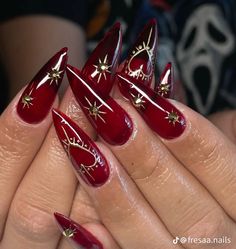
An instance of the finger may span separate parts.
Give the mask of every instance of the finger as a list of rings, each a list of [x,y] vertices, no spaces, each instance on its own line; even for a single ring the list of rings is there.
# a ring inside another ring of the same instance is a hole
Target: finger
[[[173,234],[185,236],[189,234],[199,232],[205,232],[202,228],[205,223],[211,224],[212,228],[206,231],[209,235],[215,233],[215,235],[226,234],[231,238],[235,238],[233,223],[214,199],[184,167],[181,160],[177,161],[167,149],[158,141],[153,141],[154,137],[153,134],[146,134],[148,127],[138,127],[143,122],[136,117],[131,120],[138,120],[136,127],[142,131],[142,136],[138,137],[135,131],[135,139],[138,139],[137,144],[131,140],[131,145],[127,144],[123,149],[126,153],[119,148],[115,147],[111,149],[119,153],[115,154],[136,180],[137,184],[170,230]],[[127,92],[130,94],[131,102],[141,115],[152,130],[165,139],[164,142],[172,145],[180,136],[184,137],[186,124],[186,119],[180,111],[176,107],[166,100],[158,96],[150,89],[136,82],[135,84],[123,77],[120,80],[121,87],[126,87]],[[192,149],[190,145],[194,142],[184,144],[189,147],[186,154],[186,147],[182,153],[187,158]],[[163,192],[168,199],[160,199],[161,189],[163,187]],[[134,155],[135,151],[143,161],[139,162]],[[134,102],[135,95],[143,101],[140,102]],[[164,185],[157,191],[151,191],[161,184]],[[175,207],[171,217],[171,210],[167,207]],[[145,148],[146,144],[149,149],[145,155]],[[129,115],[133,112],[128,111]],[[143,104],[138,106],[137,103]],[[126,155],[130,155],[128,159]],[[180,223],[181,225],[175,226]],[[201,125],[200,127],[206,127]],[[141,145],[144,145],[142,149]]]
[[[83,224],[83,226],[74,221],[69,218],[57,213],[55,213],[55,217],[62,234],[66,239],[75,249],[86,248],[109,249],[118,249],[119,247],[104,226],[98,223],[91,223]],[[60,245],[59,249],[63,248]]]
[[[215,113],[208,116],[208,119],[226,135],[228,139],[232,141],[235,145],[236,143],[236,114],[235,110],[231,111],[224,111]]]
[[[39,72],[23,91],[18,94],[0,117],[0,191],[1,200],[0,205],[0,237],[1,237],[11,201],[18,186],[21,180],[43,141],[51,122],[51,118],[48,114],[52,106],[53,105],[57,105],[57,100],[54,102],[58,88],[63,77],[64,70],[67,59],[66,53],[66,49],[63,49],[50,59],[50,60]],[[54,67],[60,71],[60,77],[57,81],[57,85],[50,85],[51,80],[49,74]]]
[[[194,174],[199,180],[210,192],[230,216],[236,221],[236,191],[236,174],[235,161],[236,159],[235,154],[236,146],[230,141],[211,123],[203,117],[184,106],[178,103],[175,104],[183,111],[187,121],[187,128],[184,134],[178,138],[172,141],[163,140],[174,155],[184,164],[186,168]]]
[[[20,249],[27,248],[49,248],[51,249],[56,247],[59,238],[54,226],[52,215],[55,210],[59,210],[65,213],[69,213],[70,211],[75,191],[77,185],[77,181],[68,165],[68,160],[58,141],[53,126],[48,133],[43,145],[32,163],[16,193],[10,209],[2,242],[2,247],[12,248],[16,247]],[[81,114],[73,97],[70,88],[67,92],[60,107],[64,110],[67,110],[69,114],[83,126],[92,135],[91,129],[82,118]]]
[[[103,222],[122,248],[156,248],[158,244],[162,248],[173,248],[172,240],[170,235],[138,190],[135,185],[126,174],[117,161],[111,154],[108,149],[102,148],[102,152],[86,134],[70,119],[60,112],[54,110],[53,119],[59,138],[74,166],[75,171],[78,173],[85,189],[93,200],[96,208]],[[150,239],[147,240],[147,234]],[[107,159],[102,155],[105,154]]]

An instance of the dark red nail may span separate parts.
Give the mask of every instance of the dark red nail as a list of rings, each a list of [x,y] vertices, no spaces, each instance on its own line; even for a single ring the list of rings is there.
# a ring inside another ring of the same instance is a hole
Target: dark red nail
[[[17,106],[17,111],[19,115],[25,122],[32,123],[37,123],[43,120],[46,116],[50,110],[54,101],[64,75],[66,65],[67,61],[67,48],[63,48],[50,59],[40,70],[28,85],[21,96]]]
[[[161,75],[159,83],[155,89],[156,92],[161,96],[167,98],[171,97],[173,93],[173,83],[172,68],[172,64],[170,63],[168,63],[165,68]]]
[[[186,124],[185,119],[182,113],[166,99],[160,96],[153,90],[137,81],[133,80],[132,82],[123,74],[117,74],[118,78],[119,84],[120,89],[127,92],[130,100],[133,105],[139,112],[142,116],[151,129],[158,133],[162,137],[166,139],[170,139],[175,138],[181,135],[185,128]]]
[[[61,143],[73,165],[75,170],[86,183],[95,187],[100,186],[105,183],[109,176],[109,167],[107,162],[105,158],[100,151],[96,145],[82,129],[68,117],[60,111],[54,109],[52,113],[53,113],[53,120],[56,131]]]
[[[67,217],[63,215],[58,213],[54,213],[54,216],[56,220],[60,230],[63,236],[66,237],[72,246],[77,249],[103,249],[103,247],[99,240],[87,230],[83,227],[74,221]]]
[[[96,85],[100,92],[104,94],[105,96],[109,94],[112,88],[114,80],[114,75],[117,68],[119,58],[121,50],[122,42],[122,36],[120,27],[120,23],[116,23],[105,35],[105,36],[98,45],[92,53],[86,63],[82,70],[82,74],[86,75],[86,78]]]
[[[150,86],[153,76],[155,60],[156,56],[157,40],[157,27],[155,19],[151,19],[147,25],[144,28],[138,37],[131,50],[125,62],[124,68],[122,69],[122,73],[126,74],[126,77],[131,79],[135,78],[144,84]],[[124,91],[123,93],[125,96],[126,94]]]
[[[120,145],[125,143],[129,138],[132,133],[133,127],[132,122],[129,116],[121,107],[115,100],[108,95],[104,97],[103,95],[93,88],[87,83],[87,79],[83,76],[79,70],[71,66],[67,66],[67,70],[66,70],[70,85],[74,94],[82,109],[87,116],[91,123],[98,133],[104,140],[113,145]]]

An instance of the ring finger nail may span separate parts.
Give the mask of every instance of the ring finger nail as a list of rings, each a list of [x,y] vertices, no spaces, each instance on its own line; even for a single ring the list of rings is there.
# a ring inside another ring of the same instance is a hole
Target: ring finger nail
[[[88,135],[80,129],[78,125],[74,123],[71,119],[61,112],[54,109],[52,113],[53,113],[53,119],[55,128],[60,141],[67,154],[73,165],[75,170],[86,183],[94,187],[100,186],[106,182],[109,176],[109,167],[107,161],[94,142],[90,139]]]
[[[93,126],[101,137],[110,144],[116,145],[120,145],[125,143],[129,138],[132,134],[133,126],[132,122],[129,116],[125,111],[114,99],[107,95],[105,97],[99,93],[88,84],[86,77],[83,76],[79,70],[71,66],[67,66],[67,70],[66,70],[70,85],[74,94],[82,109],[90,121]]]
[[[167,100],[160,96],[154,91],[150,88],[144,85],[139,82],[133,80],[132,82],[128,79],[122,73],[117,74],[119,83],[119,87],[121,90],[121,92],[126,92],[132,104],[138,111],[142,116],[151,129],[162,137],[166,139],[172,139],[180,136],[183,132],[186,126],[186,122],[184,117],[182,113],[174,106]]]
[[[29,123],[37,123],[43,120],[49,112],[52,105],[55,99],[56,95],[61,83],[64,74],[67,61],[67,48],[63,48],[56,54],[45,64],[28,85],[24,91],[17,105],[17,111],[20,117],[25,121]]]
[[[113,80],[118,61],[120,54],[122,42],[122,36],[119,22],[118,24],[117,22],[106,34],[105,36],[98,45],[89,57],[85,65],[82,70],[82,74],[86,76],[91,82],[95,83],[100,92],[105,95],[105,96],[109,94],[112,88],[113,84]]]
[[[90,249],[94,248],[99,249],[103,249],[103,247],[96,237],[95,237],[88,231],[80,225],[67,217],[63,215],[58,213],[54,213],[54,216],[56,220],[60,230],[62,234],[74,247],[75,248],[82,249],[80,248]]]
[[[125,62],[124,67],[122,71],[126,76],[126,77],[131,79],[134,78],[139,79],[139,81],[146,85],[150,86],[153,76],[155,59],[156,55],[157,39],[157,27],[155,19],[151,19],[143,29],[133,46]],[[123,94],[125,95],[125,91]]]

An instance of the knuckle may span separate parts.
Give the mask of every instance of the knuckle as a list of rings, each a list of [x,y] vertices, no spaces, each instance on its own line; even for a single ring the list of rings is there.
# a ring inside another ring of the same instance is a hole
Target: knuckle
[[[53,221],[52,214],[48,211],[42,209],[29,203],[22,200],[16,200],[11,209],[9,217],[9,221],[11,222],[11,226],[15,229],[17,233],[24,237],[28,240],[36,242],[43,242],[48,240],[55,236],[56,236],[55,226]]]
[[[217,211],[219,212],[211,212],[206,215],[201,219],[189,228],[186,234],[187,237],[196,238],[208,238],[212,239],[221,237],[225,234],[226,230],[226,219],[225,215],[221,212]]]
[[[191,162],[191,164],[193,167],[201,162],[204,167],[210,167],[215,164],[215,163],[219,158],[221,154],[222,149],[223,149],[221,144],[218,139],[217,141],[217,136],[214,136],[214,134],[208,135],[212,139],[208,139],[207,135],[205,138],[201,133],[200,135],[200,131],[196,132],[196,131],[192,134],[191,143],[194,147],[190,154],[186,155]]]

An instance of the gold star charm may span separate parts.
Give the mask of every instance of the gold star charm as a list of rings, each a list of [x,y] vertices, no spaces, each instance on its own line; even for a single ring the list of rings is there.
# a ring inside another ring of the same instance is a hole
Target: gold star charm
[[[92,117],[93,115],[96,121],[97,119],[97,117],[101,119],[104,123],[106,123],[104,119],[102,118],[101,114],[105,114],[107,113],[99,110],[103,105],[102,103],[100,106],[97,106],[96,101],[92,104],[85,96],[85,98],[89,105],[89,107],[85,107],[88,111],[89,109],[89,113]]]
[[[52,68],[50,72],[47,73],[48,76],[50,80],[51,78],[50,85],[53,83],[54,80],[57,86],[58,85],[58,81],[61,77],[61,75],[63,72],[63,70],[59,71],[58,69],[54,68]]]
[[[162,96],[167,95],[169,93],[170,89],[170,85],[166,83],[167,84],[160,84],[158,87],[158,94]]]
[[[23,105],[23,107],[24,109],[26,105],[27,108],[30,108],[30,106],[33,106],[32,100],[35,99],[31,97],[31,96],[33,89],[32,89],[29,94],[26,94],[23,96],[21,101]]]
[[[99,83],[102,76],[103,76],[106,81],[107,77],[106,79],[106,73],[108,72],[110,73],[109,69],[111,66],[112,65],[108,65],[107,56],[108,55],[106,55],[103,60],[103,62],[99,57],[99,61],[98,65],[93,65],[96,69],[92,75],[90,76],[94,77],[98,74],[99,74],[98,78],[98,82],[96,83]]]
[[[164,118],[170,121],[168,122],[171,123],[175,126],[176,121],[177,122],[180,123],[179,117],[177,113],[173,111],[169,112],[171,113],[168,113],[167,117]]]
[[[135,107],[137,108],[141,108],[141,107],[145,108],[143,104],[145,103],[145,99],[144,101],[143,98],[145,96],[140,96],[142,95],[138,93],[138,94],[136,97],[135,95],[131,93],[132,98],[133,97],[132,101]]]
[[[72,238],[76,233],[76,229],[68,228],[66,229],[61,233],[66,237],[69,238]]]

